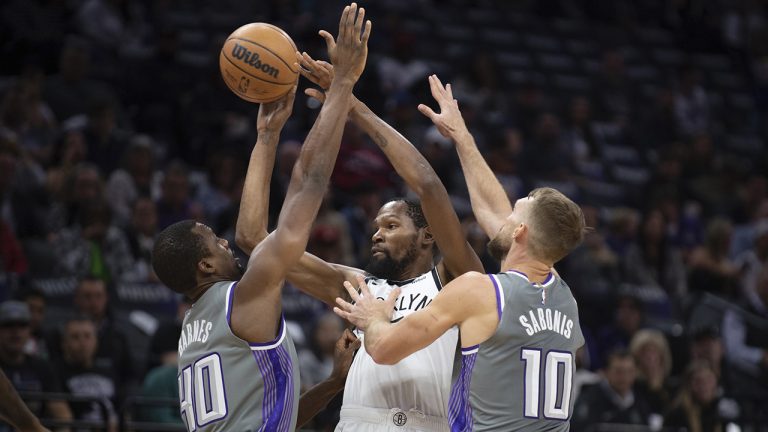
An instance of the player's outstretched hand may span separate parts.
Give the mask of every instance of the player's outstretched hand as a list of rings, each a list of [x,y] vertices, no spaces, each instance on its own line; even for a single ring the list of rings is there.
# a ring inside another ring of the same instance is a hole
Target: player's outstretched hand
[[[342,335],[338,340],[335,345],[333,363],[333,370],[331,374],[332,378],[343,382],[345,381],[351,366],[356,350],[360,348],[361,342],[349,329],[345,329]]]
[[[428,78],[432,95],[439,105],[440,113],[435,113],[428,105],[420,104],[417,109],[432,121],[442,135],[448,138],[453,138],[459,133],[467,131],[466,125],[459,109],[457,100],[453,96],[450,83],[444,86],[436,75],[432,75]]]
[[[333,79],[334,73],[333,67],[330,63],[320,60],[315,60],[306,52],[300,53],[296,52],[299,59],[299,71],[301,75],[320,87],[320,89],[311,88],[305,89],[305,94],[323,103],[325,99],[325,95],[324,91],[328,90]]]
[[[335,41],[328,32],[323,31],[319,32],[325,39],[328,47],[329,57],[335,69],[335,78],[344,80],[349,83],[354,83],[358,80],[364,69],[367,57],[367,45],[372,25],[370,21],[365,21],[365,8],[359,8],[355,2],[344,8],[339,25],[339,32]]]
[[[271,132],[280,132],[291,114],[297,89],[297,83],[295,83],[289,92],[279,99],[272,102],[264,103],[260,104],[257,120],[257,131],[262,132],[270,131]]]
[[[375,321],[389,322],[392,316],[396,300],[400,293],[400,288],[394,289],[384,301],[373,296],[370,292],[362,276],[358,276],[357,280],[360,291],[359,293],[349,281],[344,281],[344,286],[349,294],[352,301],[351,303],[337,297],[336,302],[338,306],[334,308],[334,312],[341,317],[364,331]]]

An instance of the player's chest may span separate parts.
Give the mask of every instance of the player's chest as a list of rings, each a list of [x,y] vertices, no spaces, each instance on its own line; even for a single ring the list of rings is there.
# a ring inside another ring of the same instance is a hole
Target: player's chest
[[[401,292],[395,303],[392,321],[395,322],[402,318],[422,309],[429,305],[438,293],[437,287],[432,283],[418,283],[416,284],[408,284],[400,287]],[[383,300],[387,298],[391,292],[397,287],[393,285],[383,284],[375,285],[369,284],[369,288],[376,297]]]

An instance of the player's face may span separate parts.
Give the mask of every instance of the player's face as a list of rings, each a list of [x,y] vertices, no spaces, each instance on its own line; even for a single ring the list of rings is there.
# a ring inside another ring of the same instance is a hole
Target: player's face
[[[513,234],[515,229],[521,224],[533,198],[526,197],[518,200],[514,204],[512,213],[507,218],[505,223],[494,237],[488,244],[488,251],[494,258],[500,261],[504,260],[513,245]]]
[[[371,259],[366,270],[377,277],[388,279],[398,279],[414,261],[419,250],[417,243],[419,232],[412,220],[407,214],[407,205],[402,202],[396,201],[385,204],[380,210],[374,222],[375,231],[372,237]]]
[[[208,250],[217,274],[225,277],[230,280],[237,280],[243,275],[243,268],[238,259],[234,255],[234,251],[230,248],[227,240],[217,236],[210,227],[198,223],[196,228],[198,235],[201,235]]]

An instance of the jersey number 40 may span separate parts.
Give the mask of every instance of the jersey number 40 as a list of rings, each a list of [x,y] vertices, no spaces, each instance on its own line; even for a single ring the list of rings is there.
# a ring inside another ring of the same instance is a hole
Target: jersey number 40
[[[179,388],[181,417],[190,432],[194,431],[198,428],[226,417],[228,409],[226,400],[221,359],[218,353],[212,353],[195,361],[192,365],[186,366],[178,376]]]
[[[542,350],[537,348],[522,348],[521,353],[521,359],[524,363],[524,417],[536,419],[540,418],[540,409],[543,401],[543,418],[557,420],[567,420],[569,416],[571,392],[573,379],[573,354],[569,352],[550,350],[545,355],[543,372],[541,363],[542,357]]]

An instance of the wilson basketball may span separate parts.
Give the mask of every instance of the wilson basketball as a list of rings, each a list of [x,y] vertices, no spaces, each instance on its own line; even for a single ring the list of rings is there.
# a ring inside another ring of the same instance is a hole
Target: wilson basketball
[[[238,28],[226,40],[220,53],[220,69],[223,80],[236,95],[250,102],[260,103],[273,101],[286,94],[297,79],[298,69],[295,65],[297,47],[288,34],[276,26],[265,23],[251,23]]]

